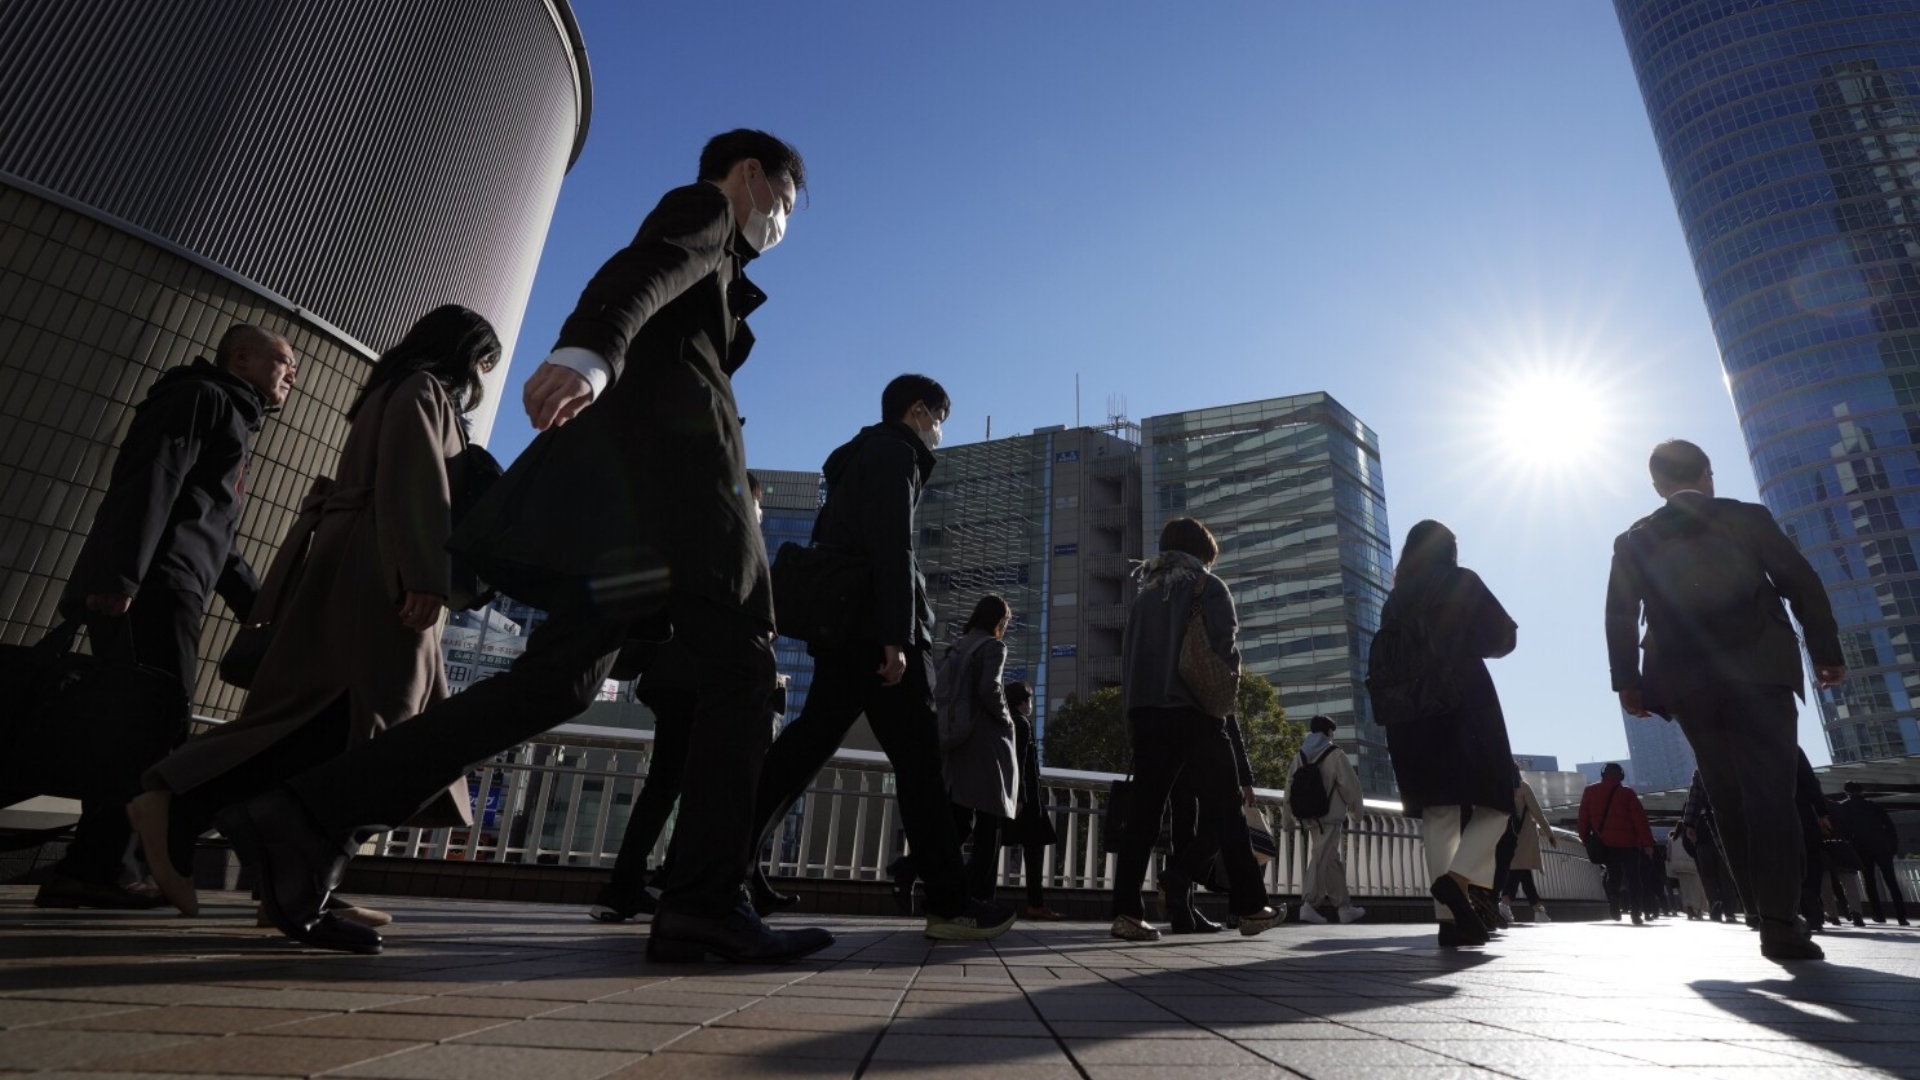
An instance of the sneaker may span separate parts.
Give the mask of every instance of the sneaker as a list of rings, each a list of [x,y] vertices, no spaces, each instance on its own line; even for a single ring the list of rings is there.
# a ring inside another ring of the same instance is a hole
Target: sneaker
[[[1534,905],[1533,910],[1533,921],[1537,924],[1546,924],[1552,921],[1544,907],[1540,905]]]
[[[1357,921],[1366,915],[1366,908],[1349,903],[1340,907],[1337,914],[1338,919],[1341,924],[1350,924]]]
[[[657,903],[661,890],[649,886],[630,898],[617,893],[609,886],[603,886],[588,911],[589,917],[603,923],[619,923],[631,920],[640,924],[650,924],[658,909]]]
[[[1111,936],[1120,940],[1136,942],[1150,942],[1162,940],[1160,930],[1140,919],[1122,915],[1116,916],[1110,928]]]
[[[1285,907],[1282,905],[1277,908],[1271,906],[1253,914],[1239,916],[1239,931],[1242,936],[1255,936],[1280,924],[1285,918]],[[1322,917],[1321,922],[1326,922]]]
[[[1320,925],[1325,925],[1328,921],[1324,915],[1320,913],[1315,905],[1303,901],[1300,905],[1297,918],[1299,922]]]
[[[994,939],[1006,932],[1017,919],[1017,911],[1010,905],[989,904],[976,900],[969,900],[965,909],[955,916],[946,917],[928,914],[924,935],[927,939],[953,941],[981,941]]]
[[[1517,919],[1507,898],[1501,897],[1497,904],[1497,909],[1499,916],[1510,924]]]

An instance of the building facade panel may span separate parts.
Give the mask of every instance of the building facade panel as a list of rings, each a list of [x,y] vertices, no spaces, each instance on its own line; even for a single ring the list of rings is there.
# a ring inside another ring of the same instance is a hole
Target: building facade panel
[[[1920,0],[1802,0],[1767,4],[1721,0],[1617,0],[1615,5],[1722,353],[1723,365],[1763,500],[1814,564],[1834,596],[1853,673],[1846,687],[1820,695],[1823,717],[1835,761],[1920,752],[1913,699],[1920,691],[1920,672],[1898,606],[1920,580],[1912,539],[1920,526],[1920,457],[1911,450],[1920,426],[1920,128]]]

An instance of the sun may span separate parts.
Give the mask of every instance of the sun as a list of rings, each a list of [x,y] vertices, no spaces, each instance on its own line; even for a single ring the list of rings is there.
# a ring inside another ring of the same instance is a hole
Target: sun
[[[1492,398],[1486,410],[1487,436],[1504,457],[1531,465],[1531,471],[1560,472],[1576,471],[1597,461],[1615,424],[1607,389],[1572,366],[1542,365],[1514,371],[1488,388]]]

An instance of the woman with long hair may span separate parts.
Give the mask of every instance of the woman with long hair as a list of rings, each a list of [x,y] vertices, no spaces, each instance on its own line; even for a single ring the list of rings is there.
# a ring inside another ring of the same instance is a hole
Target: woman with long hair
[[[501,343],[486,318],[453,304],[432,310],[379,359],[346,416],[351,423],[332,484],[317,483],[260,593],[284,598],[271,615],[271,633],[239,718],[187,743],[147,773],[144,792],[127,808],[162,892],[186,915],[198,912],[191,874],[194,843],[222,807],[251,797],[415,715],[448,695],[438,633],[448,602],[465,607],[473,598],[456,596],[453,569],[446,545],[452,525],[452,493],[463,482],[464,416],[481,402],[481,380],[501,356]],[[428,826],[472,824],[464,778],[411,824]],[[356,921],[383,923],[377,912]]]
[[[973,836],[966,871],[968,893],[974,900],[991,901],[995,895],[1001,838],[1018,811],[1017,796],[1021,780],[1014,724],[1002,680],[1007,652],[1004,636],[1012,620],[1012,607],[999,595],[989,594],[980,599],[940,669],[940,679],[957,679],[957,684],[937,686],[937,701],[944,703],[941,736],[944,775],[953,809],[956,837]]]
[[[1187,779],[1198,802],[1198,828],[1214,830],[1219,840],[1218,851],[1230,883],[1229,905],[1244,935],[1251,936],[1277,925],[1284,915],[1270,906],[1240,808],[1244,801],[1226,715],[1211,715],[1181,674],[1181,655],[1187,633],[1204,632],[1208,649],[1233,672],[1239,669],[1236,611],[1228,588],[1211,570],[1220,545],[1203,523],[1189,517],[1170,520],[1161,532],[1158,555],[1146,564],[1123,637],[1122,690],[1135,770],[1132,795],[1117,856],[1111,935],[1131,942],[1159,940],[1160,931],[1145,921],[1141,891],[1149,858],[1170,794],[1179,780]],[[1174,867],[1162,881],[1163,888],[1188,896],[1199,867]],[[1196,609],[1201,617],[1190,630]]]
[[[1065,918],[1046,904],[1044,866],[1045,849],[1058,843],[1058,835],[1049,815],[1041,773],[1038,742],[1034,733],[1035,698],[1032,686],[1022,680],[1006,683],[1004,693],[1015,725],[1016,747],[1020,764],[1018,810],[1014,821],[1002,838],[1002,843],[1019,845],[1022,851],[1026,905],[1021,918],[1039,921],[1059,921]]]
[[[1387,742],[1405,814],[1422,818],[1425,850],[1442,946],[1485,945],[1496,920],[1493,896],[1496,849],[1513,807],[1512,755],[1499,699],[1485,660],[1509,655],[1516,643],[1516,625],[1475,572],[1459,566],[1457,537],[1443,524],[1427,519],[1410,529],[1381,619],[1383,628],[1401,620],[1419,621],[1458,691],[1457,704],[1441,715],[1386,727]]]

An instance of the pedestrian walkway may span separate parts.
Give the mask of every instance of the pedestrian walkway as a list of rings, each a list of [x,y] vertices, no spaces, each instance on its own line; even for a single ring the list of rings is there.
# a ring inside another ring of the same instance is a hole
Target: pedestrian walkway
[[[1563,1080],[1720,1077],[1761,1080],[1920,1075],[1920,931],[1850,929],[1822,937],[1831,962],[1785,967],[1764,961],[1744,928],[1669,920],[1645,928],[1609,923],[1517,927],[1489,949],[1442,954],[1428,928],[1410,925],[1284,926],[1253,940],[1231,935],[1122,946],[1097,924],[1024,924],[993,944],[932,946],[905,920],[826,918],[841,937],[836,948],[794,967],[662,967],[644,962],[644,928],[598,926],[573,909],[479,902],[380,900],[397,917],[383,957],[302,952],[254,923],[244,896],[212,893],[198,920],[147,914],[36,911],[27,887],[0,887],[0,1069],[71,1078],[336,1076],[412,1080],[762,1077],[1089,1080],[1287,1080]]]

